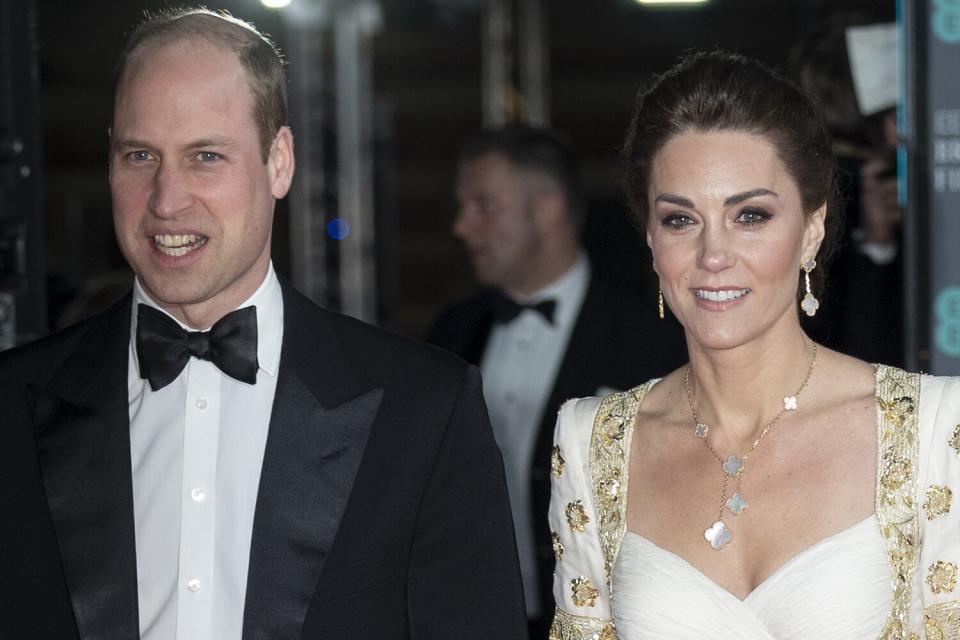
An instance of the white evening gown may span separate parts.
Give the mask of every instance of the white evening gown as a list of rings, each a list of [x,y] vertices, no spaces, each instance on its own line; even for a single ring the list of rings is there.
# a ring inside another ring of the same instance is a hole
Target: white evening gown
[[[639,535],[627,532],[624,536],[614,571],[613,616],[619,640],[697,640],[712,639],[735,640],[874,640],[880,634],[891,607],[891,569],[876,517],[871,516],[849,528],[819,542],[794,556],[759,585],[742,601],[715,583],[683,559],[655,545]]]

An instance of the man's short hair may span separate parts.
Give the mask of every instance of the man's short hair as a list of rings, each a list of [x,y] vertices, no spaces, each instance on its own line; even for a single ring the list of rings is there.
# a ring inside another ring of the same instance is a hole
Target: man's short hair
[[[167,44],[180,40],[208,44],[231,51],[237,56],[245,70],[253,101],[253,118],[258,128],[262,158],[266,163],[273,140],[279,129],[287,123],[287,82],[282,55],[274,43],[251,24],[223,12],[216,12],[202,8],[176,8],[151,14],[132,32],[119,59],[114,78],[114,105],[129,62],[146,46]]]
[[[575,226],[581,226],[584,207],[578,162],[571,144],[563,135],[556,131],[524,124],[513,124],[501,128],[484,130],[469,140],[463,147],[460,154],[460,162],[473,160],[490,153],[501,153],[518,169],[533,172],[544,176],[556,184],[565,197]]]

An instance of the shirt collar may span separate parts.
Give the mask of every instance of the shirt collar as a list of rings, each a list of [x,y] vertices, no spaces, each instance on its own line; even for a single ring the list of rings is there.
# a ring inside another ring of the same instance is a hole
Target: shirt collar
[[[256,291],[235,309],[251,306],[257,307],[257,353],[259,368],[271,376],[276,376],[278,369],[282,344],[283,326],[283,302],[281,289],[271,261],[266,276]],[[137,305],[142,303],[158,309],[172,318],[184,329],[188,331],[196,330],[183,323],[163,309],[149,296],[137,277],[134,282],[133,301],[133,311],[131,315],[131,351],[134,364],[139,372],[139,364],[135,344],[137,324]]]
[[[554,318],[557,326],[565,325],[575,317],[588,285],[591,273],[591,267],[585,253],[581,249],[578,253],[573,265],[560,277],[544,287],[516,301],[526,304],[534,304],[542,300],[553,299],[556,303]]]

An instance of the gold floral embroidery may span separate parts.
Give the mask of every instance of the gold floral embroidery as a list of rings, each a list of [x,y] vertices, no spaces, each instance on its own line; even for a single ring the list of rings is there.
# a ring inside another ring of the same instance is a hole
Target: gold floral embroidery
[[[565,513],[569,525],[572,531],[577,532],[584,532],[590,519],[584,508],[581,499],[567,504]]]
[[[923,506],[927,514],[927,519],[931,520],[950,513],[952,497],[952,492],[949,487],[935,484],[929,487],[926,494],[926,499]]]
[[[564,551],[564,547],[561,541],[559,534],[555,531],[551,531],[552,544],[554,553],[556,558],[557,564],[562,564],[563,560]]]
[[[924,628],[927,640],[942,640],[960,638],[960,601],[952,601],[929,606],[924,609]]]
[[[960,423],[955,428],[953,435],[949,442],[950,446],[954,449],[958,456],[960,456]]]
[[[563,473],[565,466],[565,461],[560,450],[559,446],[554,446],[552,450],[551,463],[551,472],[554,477],[559,478]]]
[[[572,615],[558,608],[556,612],[550,629],[549,640],[618,640],[612,621],[589,617]]]
[[[915,411],[917,396],[906,395],[902,396],[882,396],[878,395],[876,402],[883,415],[884,420],[897,428],[902,427]],[[884,367],[888,372],[892,372],[899,376],[907,376],[912,375],[903,371],[894,369],[889,367]]]
[[[952,592],[956,588],[958,567],[954,562],[938,561],[928,568],[928,573],[926,577],[926,581],[929,587],[934,594],[940,594]]]
[[[910,460],[893,455],[889,452],[885,452],[882,460],[883,472],[881,476],[881,482],[885,488],[891,491],[895,491],[901,488],[904,483],[911,478],[912,466]]]
[[[592,584],[590,580],[583,576],[581,576],[571,581],[572,600],[577,607],[591,607],[595,606],[596,600],[599,595],[599,590]]]
[[[911,587],[915,570],[919,532],[919,521],[916,479],[918,459],[917,422],[921,376],[890,367],[878,366],[876,372],[877,433],[880,461],[877,467],[876,492],[876,513],[885,542],[893,576],[891,610],[879,640],[901,640],[907,636],[906,624],[909,619]]]
[[[612,570],[624,534],[626,503],[622,498],[628,479],[628,454],[632,437],[634,419],[647,392],[652,385],[653,380],[630,391],[612,394],[603,399],[594,422],[590,451],[590,477],[596,500],[599,537],[604,556],[604,568],[608,590],[611,586]]]

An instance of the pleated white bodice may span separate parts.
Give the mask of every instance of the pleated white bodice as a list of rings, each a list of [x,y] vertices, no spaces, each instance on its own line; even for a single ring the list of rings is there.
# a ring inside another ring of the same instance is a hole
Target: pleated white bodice
[[[707,638],[730,640],[809,640],[813,638],[829,638],[833,640],[874,640],[880,634],[891,606],[891,571],[877,519],[873,515],[847,529],[820,541],[796,555],[779,568],[742,600],[728,592],[680,557],[629,531],[625,534],[614,571],[613,616],[619,640],[644,640],[668,638],[675,640],[701,640]]]

